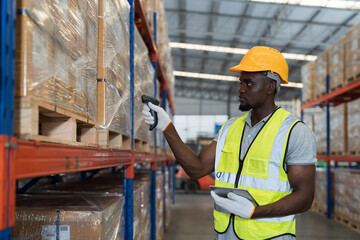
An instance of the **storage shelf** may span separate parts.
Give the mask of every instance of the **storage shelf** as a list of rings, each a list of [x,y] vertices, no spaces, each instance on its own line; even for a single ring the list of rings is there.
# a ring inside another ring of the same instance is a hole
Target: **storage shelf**
[[[316,157],[320,160],[324,160],[328,162],[332,160],[336,161],[337,162],[360,162],[360,156],[352,155],[328,155],[330,156],[323,155],[319,155]]]
[[[35,141],[31,141],[17,140],[17,147],[15,157],[15,162],[16,168],[15,173],[16,179],[29,178],[57,174],[75,172],[97,169],[118,166],[130,165],[132,163],[131,158],[131,151],[127,150],[121,150],[97,148],[72,146],[52,143],[47,143]],[[165,161],[175,159],[170,155],[158,155],[134,152],[134,163],[154,162],[156,156],[156,161]]]
[[[167,90],[167,98],[171,107],[172,111],[172,114],[175,114],[175,108],[173,100],[171,96],[169,87],[168,86],[168,80],[166,76],[165,72],[160,61],[157,56],[157,51],[156,42],[153,36],[152,30],[151,30],[149,22],[147,18],[143,7],[139,0],[135,0],[135,22],[138,29],[143,31],[140,31],[142,34],[143,39],[147,46],[152,60],[157,62],[157,76],[164,90]]]
[[[323,106],[329,103],[335,106],[339,104],[344,103],[360,98],[360,79],[358,80],[353,82],[332,92],[307,103],[302,105],[301,107],[301,111],[302,111],[307,108],[317,106]]]

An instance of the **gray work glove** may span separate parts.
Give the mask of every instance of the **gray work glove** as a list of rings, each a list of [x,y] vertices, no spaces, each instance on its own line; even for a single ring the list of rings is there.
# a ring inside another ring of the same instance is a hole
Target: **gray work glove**
[[[147,124],[152,125],[154,124],[154,117],[151,115],[150,110],[151,109],[157,112],[158,118],[158,123],[156,127],[156,129],[161,130],[163,133],[172,121],[164,109],[149,102],[149,103],[143,105],[143,109],[142,112],[144,119]]]
[[[218,195],[213,191],[211,191],[211,195],[218,206],[224,209],[229,212],[234,214],[241,218],[247,219],[251,218],[255,209],[251,201],[243,197],[231,192],[228,193],[227,198],[221,197]]]

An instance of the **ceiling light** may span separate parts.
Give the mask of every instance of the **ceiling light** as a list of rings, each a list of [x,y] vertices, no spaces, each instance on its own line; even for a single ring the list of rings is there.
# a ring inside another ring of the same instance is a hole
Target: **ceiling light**
[[[207,79],[214,80],[231,81],[235,82],[239,80],[239,78],[234,76],[218,75],[213,74],[209,74],[190,72],[178,71],[174,71],[173,74],[177,77],[186,77],[190,78]],[[287,84],[280,85],[283,87],[302,88],[303,88],[303,84],[301,83],[290,82]]]
[[[249,50],[250,49],[234,48],[230,47],[214,46],[210,45],[192,44],[188,43],[170,42],[170,47],[172,48],[176,48],[201,51],[214,52],[229,53],[234,54],[245,55]],[[285,58],[288,59],[294,60],[309,61],[315,61],[318,57],[313,55],[309,55],[290,53],[282,53]]]

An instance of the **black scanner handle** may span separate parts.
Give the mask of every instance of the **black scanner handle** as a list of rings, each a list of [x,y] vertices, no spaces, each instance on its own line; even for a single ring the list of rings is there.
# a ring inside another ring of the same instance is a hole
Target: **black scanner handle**
[[[142,95],[141,100],[142,98],[142,102],[148,104],[150,101],[153,104],[158,106],[160,104],[159,100],[154,97],[153,97],[146,95]],[[149,130],[152,131],[157,126],[158,122],[158,117],[157,112],[151,109],[150,110],[151,115],[154,117],[154,124],[150,126]]]

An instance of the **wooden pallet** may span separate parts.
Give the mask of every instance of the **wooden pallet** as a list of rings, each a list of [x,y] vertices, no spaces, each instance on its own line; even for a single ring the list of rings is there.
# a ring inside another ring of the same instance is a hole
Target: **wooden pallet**
[[[74,113],[58,106],[54,104],[34,99],[30,97],[18,97],[15,99],[14,130],[15,135],[21,139],[28,140],[32,140],[56,143],[79,146],[96,146],[97,142],[97,128],[94,121],[88,118]]]
[[[347,217],[339,216],[334,216],[333,220],[334,219],[337,223],[338,222],[342,224],[359,233],[360,233],[360,224],[359,222],[355,222],[346,218]]]
[[[135,145],[134,144],[135,148],[134,146],[135,151],[139,152],[150,153],[151,151],[151,149],[148,143],[148,142],[138,139],[135,139],[134,143]]]
[[[345,85],[341,84],[339,84],[336,86],[331,88],[331,92],[333,92],[338,89],[343,87]]]
[[[321,93],[317,95],[316,95],[315,99],[317,99],[325,95],[327,93],[323,92]]]
[[[130,150],[131,148],[131,141],[130,137],[107,129],[99,129],[98,132],[98,145],[102,147],[108,148],[112,148],[122,150]]]
[[[320,215],[327,216],[327,211],[324,210],[319,208],[314,207],[313,209],[312,207],[312,211]]]
[[[348,155],[354,155],[352,156],[356,155],[360,155],[360,151],[356,150],[358,151],[350,151],[349,150]]]
[[[354,76],[347,78],[347,84],[349,84],[356,81],[360,79],[360,73],[359,73]]]
[[[333,151],[333,153],[332,151],[330,155],[337,156],[343,156],[349,154],[345,151]]]

